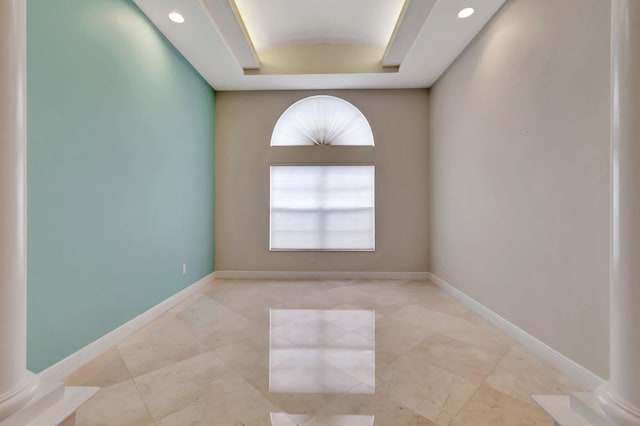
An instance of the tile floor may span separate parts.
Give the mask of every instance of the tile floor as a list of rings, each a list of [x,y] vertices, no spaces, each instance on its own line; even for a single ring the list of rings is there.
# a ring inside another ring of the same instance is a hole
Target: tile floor
[[[575,385],[428,281],[269,281],[217,280],[214,284],[188,299],[68,377],[67,384],[102,386],[98,394],[77,412],[77,425],[187,425],[252,426],[329,425],[333,426],[470,425],[553,425],[553,421],[532,402],[530,394],[562,394],[577,390]]]

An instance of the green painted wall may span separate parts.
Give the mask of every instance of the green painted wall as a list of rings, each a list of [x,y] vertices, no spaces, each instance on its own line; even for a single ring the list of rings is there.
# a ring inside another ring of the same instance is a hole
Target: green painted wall
[[[28,0],[28,367],[37,373],[143,312],[214,270],[214,92],[130,0]],[[188,264],[188,273],[182,276],[182,263]]]

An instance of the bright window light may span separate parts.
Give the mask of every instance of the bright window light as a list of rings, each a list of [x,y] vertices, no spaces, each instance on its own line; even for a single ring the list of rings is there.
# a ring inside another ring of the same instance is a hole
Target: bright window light
[[[374,193],[375,169],[373,165],[294,165],[283,165],[270,167],[270,250],[323,250],[346,251],[373,251],[375,247]]]
[[[176,23],[184,23],[185,20],[182,14],[176,11],[169,13],[168,17],[169,17],[170,20]]]
[[[475,11],[474,8],[468,7],[469,8],[465,8],[459,11],[458,16],[458,17],[462,19],[467,18],[473,15]]]

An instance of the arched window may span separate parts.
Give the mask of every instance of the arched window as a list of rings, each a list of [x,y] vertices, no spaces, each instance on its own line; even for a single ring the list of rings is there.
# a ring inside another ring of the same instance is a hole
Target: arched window
[[[346,146],[374,146],[374,139],[370,125],[360,110],[350,103],[340,98],[324,95],[318,95],[305,98],[293,104],[284,112],[275,125],[271,140],[271,146],[335,145]]]
[[[300,164],[296,165],[270,165],[270,251],[296,250],[375,251],[375,166],[371,164]],[[272,134],[271,146],[337,145],[348,146],[374,146],[374,141],[370,125],[362,113],[350,103],[337,97],[323,95],[309,97],[296,102],[285,111],[277,122]]]

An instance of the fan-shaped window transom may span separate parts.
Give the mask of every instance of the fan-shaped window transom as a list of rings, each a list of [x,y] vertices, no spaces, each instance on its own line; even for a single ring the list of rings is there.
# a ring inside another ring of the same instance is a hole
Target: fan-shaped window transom
[[[271,140],[271,146],[335,145],[350,146],[374,146],[374,140],[371,128],[366,118],[358,108],[343,99],[332,96],[319,95],[305,98],[293,104],[284,112],[275,125]]]

